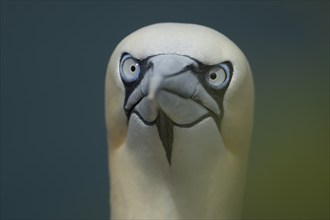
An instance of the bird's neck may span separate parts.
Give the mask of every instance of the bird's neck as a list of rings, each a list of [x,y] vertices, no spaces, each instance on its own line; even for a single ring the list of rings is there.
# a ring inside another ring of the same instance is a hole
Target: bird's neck
[[[172,164],[169,165],[159,138],[157,128],[138,124],[129,127],[127,141],[119,148],[110,150],[111,196],[111,215],[113,219],[160,219],[201,218],[230,219],[239,217],[244,184],[245,170],[245,161],[229,152],[225,147],[214,123],[208,123],[207,121],[191,128],[174,128],[174,138],[172,158]],[[141,138],[140,133],[149,134],[149,137]]]

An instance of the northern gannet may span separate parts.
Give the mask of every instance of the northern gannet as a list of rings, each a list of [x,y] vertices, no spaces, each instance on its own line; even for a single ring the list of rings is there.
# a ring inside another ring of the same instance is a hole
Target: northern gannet
[[[175,23],[160,23],[141,28],[125,38],[118,44],[109,61],[106,77],[105,102],[106,120],[109,154],[111,219],[172,219],[195,218],[231,219],[240,217],[247,161],[253,118],[254,90],[251,69],[245,56],[233,42],[219,32],[202,25]]]

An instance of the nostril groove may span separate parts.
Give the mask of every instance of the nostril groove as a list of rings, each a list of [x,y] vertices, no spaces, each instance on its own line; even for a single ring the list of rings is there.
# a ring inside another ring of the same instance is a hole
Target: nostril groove
[[[194,87],[196,88],[194,93],[192,94],[190,98],[193,99],[197,94],[199,90],[198,91],[199,86]]]
[[[144,81],[142,79],[141,84],[142,88],[141,88],[143,96],[146,96],[146,92],[144,90]]]

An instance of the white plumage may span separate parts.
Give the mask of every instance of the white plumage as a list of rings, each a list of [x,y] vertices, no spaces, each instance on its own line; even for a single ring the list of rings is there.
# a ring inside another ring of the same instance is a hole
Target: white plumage
[[[136,218],[151,219],[206,218],[226,219],[239,217],[244,186],[246,163],[251,132],[253,113],[253,83],[249,65],[245,57],[238,47],[225,36],[214,30],[200,25],[172,23],[161,23],[142,28],[131,34],[121,41],[111,56],[107,71],[105,99],[106,103],[106,121],[108,134],[111,189],[111,218],[132,219]]]

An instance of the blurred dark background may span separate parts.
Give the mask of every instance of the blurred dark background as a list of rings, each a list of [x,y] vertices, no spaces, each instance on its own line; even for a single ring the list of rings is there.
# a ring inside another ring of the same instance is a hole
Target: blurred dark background
[[[244,219],[329,219],[329,1],[252,1],[248,2],[234,1],[109,1],[1,1],[1,207],[1,219],[107,219],[109,215],[106,135],[104,121],[104,82],[106,67],[110,54],[121,39],[136,29],[149,24],[166,21],[196,23],[211,27],[225,34],[241,48],[248,58],[253,70],[256,90],[255,123],[250,156],[243,215]]]

